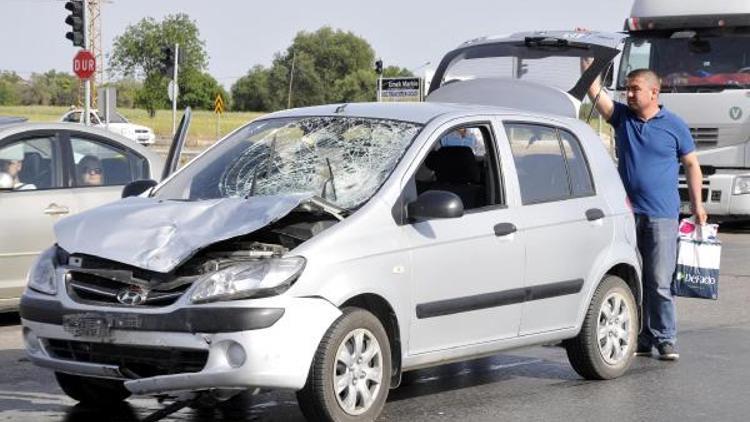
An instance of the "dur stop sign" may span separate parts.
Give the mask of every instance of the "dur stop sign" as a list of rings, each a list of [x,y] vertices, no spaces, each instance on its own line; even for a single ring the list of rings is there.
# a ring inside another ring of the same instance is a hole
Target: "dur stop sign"
[[[85,50],[81,50],[74,56],[73,63],[73,71],[78,77],[78,78],[83,80],[88,79],[92,76],[96,69],[96,63],[95,59],[93,55],[90,51]]]

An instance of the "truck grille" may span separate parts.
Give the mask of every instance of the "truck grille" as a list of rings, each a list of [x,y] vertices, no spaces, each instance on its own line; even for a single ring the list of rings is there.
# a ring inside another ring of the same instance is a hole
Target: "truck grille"
[[[118,366],[125,376],[130,375],[136,378],[175,374],[189,372],[199,372],[205,367],[208,357],[208,350],[170,348],[162,347],[138,346],[73,341],[53,339],[45,339],[46,351],[54,358],[79,362]]]
[[[691,127],[690,132],[694,139],[696,143],[707,144],[714,144],[718,143],[719,135],[719,128],[697,128]]]
[[[133,288],[136,283],[126,283],[98,275],[70,269],[66,278],[66,282],[69,294],[74,301],[81,303],[111,304],[124,305],[117,298],[118,294],[125,289]],[[147,292],[142,302],[135,304],[126,304],[130,306],[151,307],[159,307],[171,305],[179,299],[190,286],[190,284],[185,284],[169,289],[161,289],[157,286]]]
[[[681,187],[677,190],[679,191],[680,200],[684,202],[688,202],[690,200],[689,195],[688,189],[686,188]],[[707,188],[702,188],[701,193],[701,197],[703,202],[707,202],[706,201],[708,197],[708,193],[709,189]]]

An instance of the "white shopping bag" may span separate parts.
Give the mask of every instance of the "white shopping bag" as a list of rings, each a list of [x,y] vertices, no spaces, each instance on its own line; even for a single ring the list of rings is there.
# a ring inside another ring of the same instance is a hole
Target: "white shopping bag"
[[[682,220],[680,224],[677,266],[672,285],[672,293],[677,296],[718,300],[718,291],[721,245],[717,237],[718,231],[718,224],[696,225],[693,218]]]

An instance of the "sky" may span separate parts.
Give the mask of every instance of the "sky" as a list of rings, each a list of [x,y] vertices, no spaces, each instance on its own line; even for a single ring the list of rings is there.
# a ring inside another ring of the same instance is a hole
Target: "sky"
[[[467,40],[482,36],[540,29],[571,29],[578,27],[606,31],[620,31],[634,0],[477,0],[429,1],[383,0],[368,2],[353,0],[274,0],[268,1],[238,0],[102,0],[102,40],[105,54],[111,50],[113,40],[128,27],[148,16],[160,20],[169,14],[184,13],[196,22],[209,55],[208,72],[227,88],[256,64],[270,66],[274,53],[285,50],[299,31],[314,31],[323,26],[349,31],[367,40],[386,66],[395,65],[407,68],[418,74],[437,65],[442,55]],[[3,22],[0,28],[0,70],[14,71],[23,77],[53,69],[71,73],[72,59],[77,49],[64,37],[69,28],[64,22],[68,12],[64,7],[64,0],[0,0]]]

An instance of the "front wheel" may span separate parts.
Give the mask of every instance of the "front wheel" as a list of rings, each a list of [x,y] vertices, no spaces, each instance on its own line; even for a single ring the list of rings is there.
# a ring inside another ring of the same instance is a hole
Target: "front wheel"
[[[55,376],[60,387],[68,396],[84,404],[102,407],[114,404],[119,403],[128,398],[131,394],[124,386],[123,381],[80,376],[63,373],[59,372],[55,372]]]
[[[391,350],[387,335],[380,321],[372,313],[356,308],[345,308],[342,316],[334,322],[322,339],[312,363],[305,387],[296,394],[302,411],[309,420],[322,421],[370,421],[376,419],[382,410],[388,393],[391,375]]]
[[[585,317],[581,331],[577,337],[564,341],[569,360],[574,370],[584,378],[594,380],[612,379],[621,376],[629,367],[634,356],[639,326],[639,322],[636,304],[632,293],[626,282],[617,276],[609,275],[597,287]]]

